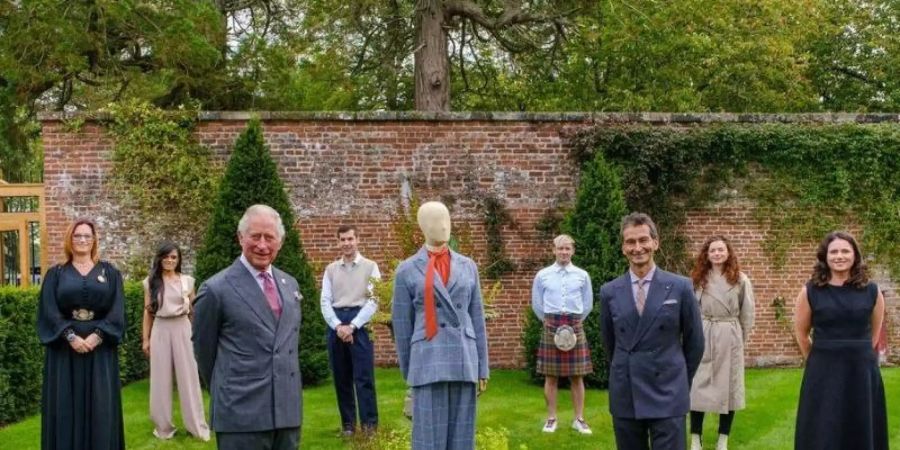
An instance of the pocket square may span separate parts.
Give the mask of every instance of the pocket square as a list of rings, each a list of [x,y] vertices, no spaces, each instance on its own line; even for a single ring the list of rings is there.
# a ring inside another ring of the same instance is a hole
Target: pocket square
[[[297,302],[301,301],[303,297],[298,291],[294,291],[294,297]]]
[[[663,305],[676,304],[678,304],[678,300],[676,299],[668,299],[663,302]]]

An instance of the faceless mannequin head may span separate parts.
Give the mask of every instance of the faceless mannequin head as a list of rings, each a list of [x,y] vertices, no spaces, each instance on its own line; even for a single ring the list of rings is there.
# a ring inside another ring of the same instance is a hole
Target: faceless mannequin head
[[[450,238],[451,230],[451,223],[449,210],[444,204],[436,201],[432,201],[422,204],[418,211],[417,216],[418,224],[426,239],[426,245],[433,247],[440,247],[447,244]]]

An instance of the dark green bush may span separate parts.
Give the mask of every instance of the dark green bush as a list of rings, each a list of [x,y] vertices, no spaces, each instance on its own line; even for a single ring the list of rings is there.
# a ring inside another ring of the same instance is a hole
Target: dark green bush
[[[0,363],[0,426],[10,423],[35,412],[39,407],[41,391],[41,374],[43,363],[43,352],[36,333],[37,289],[19,289],[11,287],[2,287],[0,291]]]
[[[39,292],[37,288],[23,289],[3,286],[0,290],[0,382],[0,426],[19,420],[39,411],[40,404],[44,351],[38,339],[35,325]],[[126,309],[126,330],[125,339],[119,348],[120,378],[123,384],[146,377],[148,373],[148,362],[141,350],[141,325],[143,306],[143,293],[140,283],[125,282]]]
[[[236,236],[237,224],[248,206],[259,203],[267,204],[279,212],[286,228],[286,233],[282,247],[274,264],[297,279],[303,298],[301,303],[302,317],[298,353],[304,385],[315,385],[328,378],[329,368],[325,339],[326,326],[320,312],[318,291],[315,278],[304,251],[299,234],[294,227],[295,222],[293,210],[275,164],[264,141],[261,126],[257,119],[249,123],[246,131],[238,138],[222,179],[202,247],[198,253],[195,275],[199,283],[232,264],[241,252]]]

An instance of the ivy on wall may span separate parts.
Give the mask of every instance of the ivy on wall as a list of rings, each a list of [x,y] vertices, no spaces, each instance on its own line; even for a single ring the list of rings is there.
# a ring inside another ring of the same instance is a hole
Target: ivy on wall
[[[481,206],[483,210],[487,247],[487,265],[484,269],[485,276],[490,279],[497,280],[506,274],[515,270],[515,265],[506,254],[502,233],[503,227],[514,225],[512,218],[502,200],[493,195],[488,195],[483,198]]]
[[[900,135],[900,127],[890,124],[851,124],[841,125],[794,124],[730,125],[683,129],[641,126],[597,128],[583,132],[574,139],[574,155],[583,163],[600,154],[619,167],[627,208],[649,212],[658,223],[663,244],[658,262],[669,269],[686,272],[689,261],[685,238],[679,233],[686,209],[722,200],[723,194],[736,188],[757,204],[757,217],[769,230],[765,245],[774,263],[780,264],[794,242],[816,241],[827,231],[858,226],[864,251],[889,268],[894,277],[900,277],[900,250],[894,241],[900,234]]]
[[[210,150],[198,143],[192,134],[198,117],[196,110],[188,109],[164,111],[145,102],[131,101],[111,105],[102,111],[107,131],[113,139],[111,185],[119,194],[123,207],[135,212],[143,232],[152,238],[151,245],[164,238],[181,243],[183,248],[189,250],[198,242],[210,213],[210,208],[220,176],[220,169],[212,163]],[[134,266],[133,270],[125,270],[134,277],[140,269],[146,270],[152,247],[132,250],[132,261],[125,262],[127,266]]]

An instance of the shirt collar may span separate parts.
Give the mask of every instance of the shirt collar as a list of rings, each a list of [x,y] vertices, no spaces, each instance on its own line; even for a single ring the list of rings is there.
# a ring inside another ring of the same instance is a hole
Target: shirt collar
[[[259,274],[264,271],[260,271],[251,265],[242,252],[240,257],[240,261],[256,280],[259,278]],[[264,272],[268,273],[274,281],[274,276],[272,271],[272,267],[270,264]]]
[[[359,264],[362,258],[361,254],[357,251],[354,258],[352,262],[352,266],[355,266]],[[341,265],[342,266],[346,266],[346,264],[343,258],[343,256],[340,256],[338,260]]]
[[[643,278],[645,283],[652,281],[653,277],[655,274],[656,268],[655,263],[650,270]],[[634,272],[629,269],[630,280],[632,284],[636,283],[640,280]]]
[[[571,262],[565,265],[562,265],[557,262],[554,262],[553,266],[553,271],[556,272],[565,272],[569,273],[574,271],[574,264],[572,263]]]

